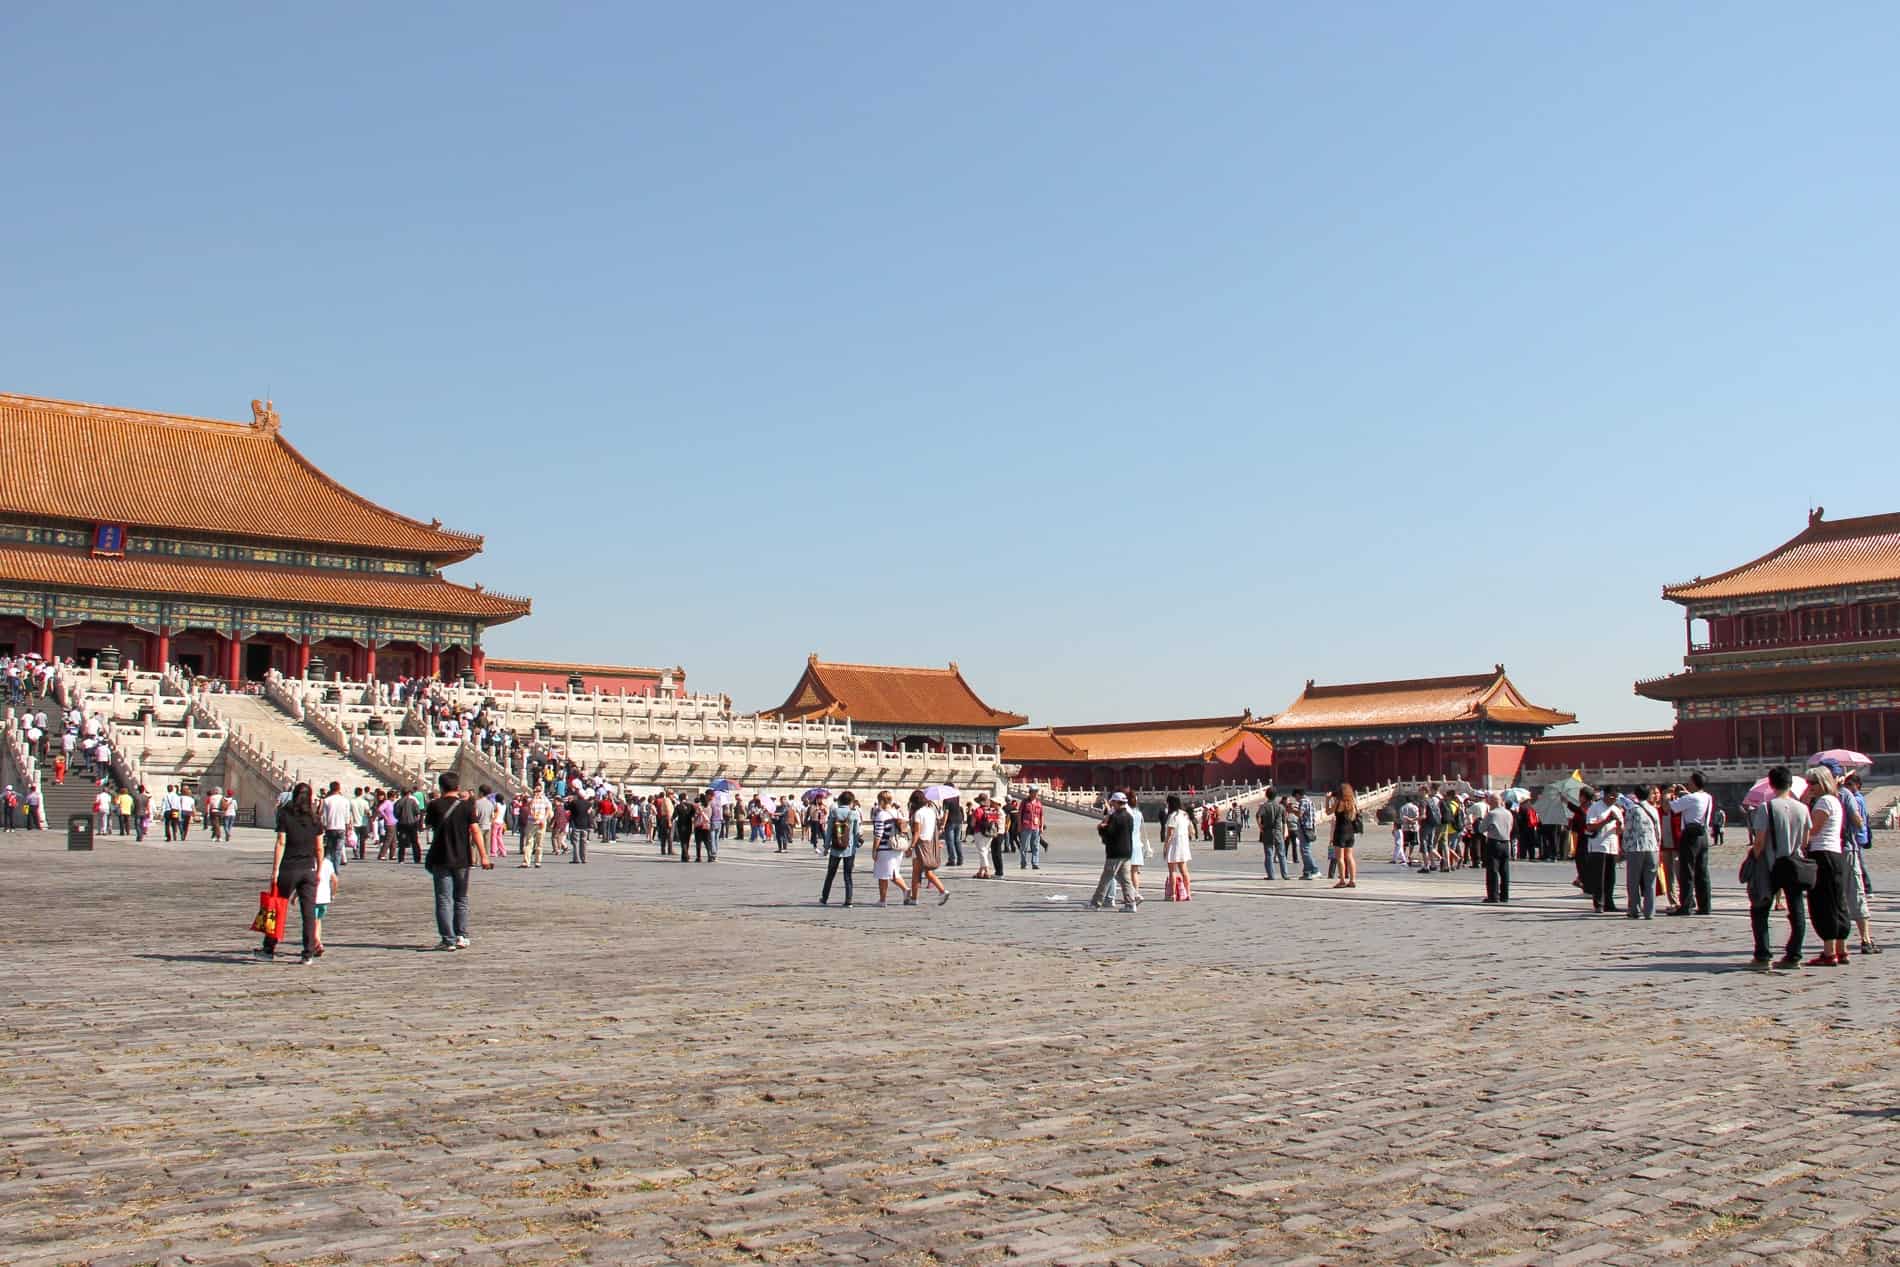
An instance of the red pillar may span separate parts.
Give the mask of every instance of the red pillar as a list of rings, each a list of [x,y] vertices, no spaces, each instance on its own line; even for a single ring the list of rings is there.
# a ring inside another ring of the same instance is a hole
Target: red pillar
[[[296,665],[296,677],[301,678],[308,678],[311,655],[311,642],[307,635],[302,637],[299,641]]]
[[[227,641],[228,653],[226,679],[235,685],[241,681],[243,638],[235,632]]]
[[[372,682],[376,679],[377,667],[376,648],[374,642],[366,643],[365,664],[363,677],[366,682]]]
[[[43,659],[49,661],[53,660],[54,634],[53,627],[50,621],[41,626],[39,636],[39,653]]]
[[[169,663],[170,657],[170,631],[168,626],[160,626],[158,631],[154,658],[155,662],[151,667],[162,673]]]
[[[485,650],[478,645],[473,652],[471,662],[471,667],[478,684],[485,683]]]
[[[430,648],[428,672],[429,677],[439,679],[441,675],[441,652],[439,647],[433,644]]]

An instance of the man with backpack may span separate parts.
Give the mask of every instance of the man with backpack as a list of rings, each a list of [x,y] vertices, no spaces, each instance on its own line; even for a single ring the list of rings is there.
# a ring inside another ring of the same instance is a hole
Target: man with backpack
[[[405,860],[406,851],[413,851],[415,862],[422,863],[422,855],[419,840],[419,831],[422,820],[422,810],[413,789],[407,793],[397,796],[394,809],[396,842],[395,861],[399,864]]]
[[[846,791],[841,793],[826,818],[827,870],[821,893],[820,905],[828,905],[834,879],[842,867],[844,895],[843,907],[853,906],[853,865],[859,845],[860,817],[853,793]]]

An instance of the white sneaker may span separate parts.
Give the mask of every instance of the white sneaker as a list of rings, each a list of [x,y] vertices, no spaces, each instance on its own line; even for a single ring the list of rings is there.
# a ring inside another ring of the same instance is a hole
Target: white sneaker
[[[465,936],[460,936],[455,939],[455,945],[457,949],[465,949],[470,947],[470,940]]]

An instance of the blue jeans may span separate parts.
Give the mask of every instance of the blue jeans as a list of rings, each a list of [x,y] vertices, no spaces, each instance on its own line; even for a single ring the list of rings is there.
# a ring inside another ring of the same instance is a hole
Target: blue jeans
[[[434,889],[436,921],[440,940],[444,942],[467,936],[469,905],[469,868],[462,868],[446,871],[430,871]]]
[[[946,866],[963,866],[963,855],[961,847],[961,827],[954,825],[944,827],[943,836]]]
[[[334,867],[338,872],[345,867],[347,850],[346,845],[347,833],[341,830],[331,830],[325,829],[324,834],[325,854],[331,858]]]
[[[1265,870],[1267,878],[1274,878],[1276,862],[1280,879],[1290,879],[1288,864],[1287,851],[1284,839],[1274,841],[1262,842],[1265,855]]]
[[[1034,866],[1039,866],[1040,842],[1041,833],[1039,829],[1024,829],[1021,833],[1019,851],[1019,870]]]
[[[1319,870],[1312,853],[1312,836],[1302,829],[1298,836],[1302,868],[1302,878],[1308,878],[1318,874]]]

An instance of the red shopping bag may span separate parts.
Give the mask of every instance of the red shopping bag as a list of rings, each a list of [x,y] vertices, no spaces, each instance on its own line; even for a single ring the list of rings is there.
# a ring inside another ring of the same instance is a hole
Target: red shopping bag
[[[260,892],[259,908],[250,930],[274,939],[280,939],[288,916],[288,900],[278,894],[274,887]]]

